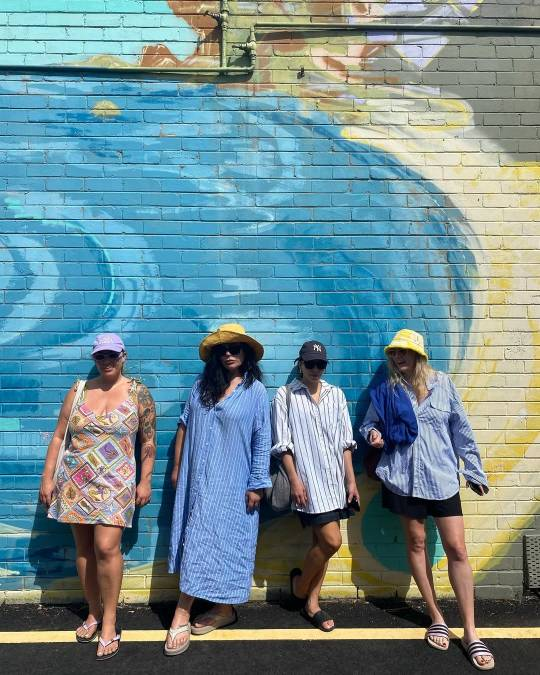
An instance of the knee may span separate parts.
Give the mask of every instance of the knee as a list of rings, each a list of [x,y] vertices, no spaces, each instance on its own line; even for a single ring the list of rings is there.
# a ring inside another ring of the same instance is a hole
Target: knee
[[[320,546],[325,554],[328,558],[332,557],[339,549],[341,545],[342,541],[341,533],[339,531],[333,534],[325,536],[319,543]]]
[[[426,538],[424,534],[416,534],[410,536],[408,540],[408,547],[409,551],[413,554],[424,554],[426,545]]]
[[[95,541],[94,548],[96,559],[102,561],[110,560],[114,558],[120,554],[120,549],[119,544],[106,541]]]
[[[451,543],[446,545],[445,550],[447,556],[448,562],[465,562],[468,560],[468,556],[465,544],[463,543]]]
[[[76,542],[76,553],[79,558],[84,558],[88,559],[94,556],[94,542],[91,540],[80,541]]]

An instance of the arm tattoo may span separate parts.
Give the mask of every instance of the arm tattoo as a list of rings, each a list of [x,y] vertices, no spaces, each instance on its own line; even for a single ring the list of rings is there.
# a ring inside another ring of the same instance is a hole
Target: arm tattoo
[[[153,458],[156,452],[155,439],[156,413],[154,401],[150,393],[145,385],[139,384],[137,388],[137,394],[139,418],[139,431],[141,443],[141,457],[143,461],[148,458]]]

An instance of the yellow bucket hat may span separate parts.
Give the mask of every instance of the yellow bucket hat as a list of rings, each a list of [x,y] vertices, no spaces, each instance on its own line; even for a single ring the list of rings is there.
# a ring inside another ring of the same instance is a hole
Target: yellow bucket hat
[[[391,349],[407,349],[415,352],[428,359],[424,346],[424,338],[418,333],[408,329],[402,329],[395,334],[390,344],[383,349],[386,354]]]
[[[238,343],[244,343],[250,345],[254,351],[257,362],[263,357],[264,349],[260,343],[246,333],[245,329],[241,324],[233,323],[220,325],[213,333],[203,339],[199,346],[199,355],[201,359],[206,362],[209,358],[211,349],[217,345],[221,344]]]

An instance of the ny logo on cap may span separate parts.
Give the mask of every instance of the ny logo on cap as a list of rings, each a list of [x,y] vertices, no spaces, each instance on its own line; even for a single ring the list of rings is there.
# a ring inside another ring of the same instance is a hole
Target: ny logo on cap
[[[318,352],[322,352],[322,348],[321,345],[317,344],[314,344],[313,347],[314,350]]]

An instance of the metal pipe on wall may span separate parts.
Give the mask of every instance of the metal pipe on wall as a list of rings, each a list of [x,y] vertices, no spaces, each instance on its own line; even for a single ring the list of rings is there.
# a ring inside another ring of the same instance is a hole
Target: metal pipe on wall
[[[303,32],[316,31],[373,32],[419,32],[442,33],[481,33],[504,34],[540,34],[540,25],[477,24],[473,22],[466,24],[457,23],[453,24],[436,22],[430,23],[426,22],[418,23],[390,23],[378,22],[348,23],[292,23],[286,24],[282,22],[257,22],[254,27],[258,31],[268,30],[288,32],[305,31]]]

